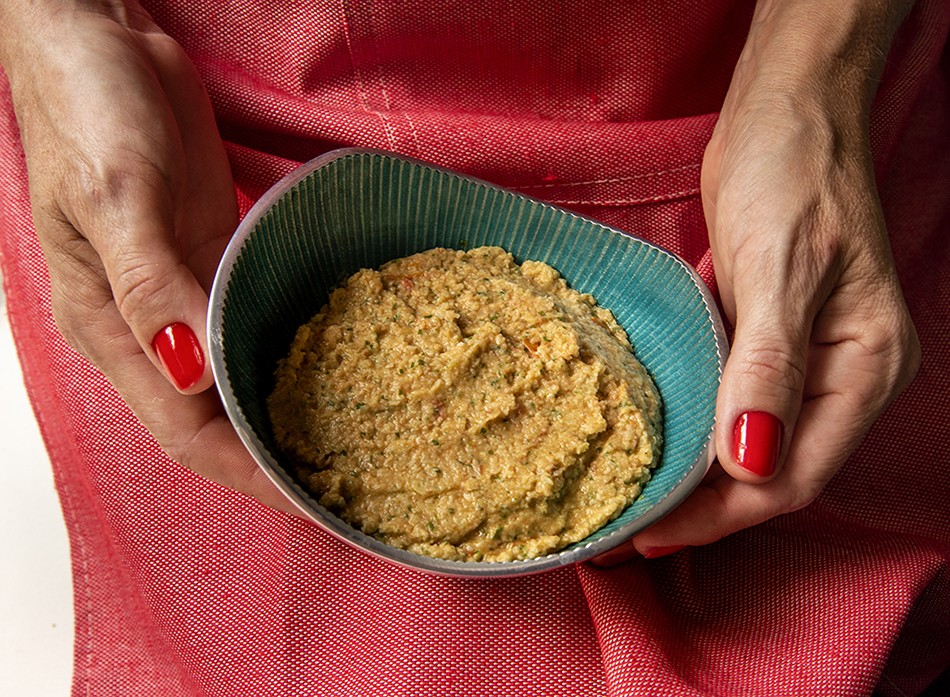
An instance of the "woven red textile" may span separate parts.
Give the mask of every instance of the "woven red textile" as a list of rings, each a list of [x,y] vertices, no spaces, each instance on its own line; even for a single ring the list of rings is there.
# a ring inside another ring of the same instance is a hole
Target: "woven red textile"
[[[911,695],[950,666],[950,133],[950,61],[945,50],[950,14],[946,0],[921,0],[898,35],[875,105],[871,127],[881,192],[904,289],[923,345],[924,361],[918,378],[881,418],[861,447],[814,505],[706,547],[606,570],[584,566],[516,580],[450,580],[401,570],[353,551],[307,523],[265,508],[171,463],[98,372],[66,346],[51,320],[47,271],[30,220],[24,161],[8,93],[0,89],[0,244],[10,315],[30,394],[52,460],[72,545],[76,622],[75,695],[796,695]],[[699,194],[700,161],[748,27],[752,3],[696,0],[665,11],[666,3],[519,0],[374,2],[187,2],[146,3],[160,25],[181,42],[206,79],[229,150],[243,209],[294,165],[335,146],[358,145],[396,150],[555,202],[653,240],[681,254],[714,284]]]

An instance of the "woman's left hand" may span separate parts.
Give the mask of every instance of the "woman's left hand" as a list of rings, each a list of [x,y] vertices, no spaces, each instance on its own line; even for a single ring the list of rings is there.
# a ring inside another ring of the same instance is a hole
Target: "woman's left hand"
[[[904,3],[894,3],[885,16],[861,0],[832,4],[806,2],[761,2],[703,163],[702,196],[722,306],[736,333],[718,393],[716,439],[718,462],[695,492],[674,512],[633,539],[635,550],[648,557],[662,556],[686,545],[702,545],[811,503],[850,455],[887,404],[911,382],[919,363],[919,344],[899,286],[875,184],[866,124],[876,75]],[[606,565],[634,554],[628,545],[598,559]]]

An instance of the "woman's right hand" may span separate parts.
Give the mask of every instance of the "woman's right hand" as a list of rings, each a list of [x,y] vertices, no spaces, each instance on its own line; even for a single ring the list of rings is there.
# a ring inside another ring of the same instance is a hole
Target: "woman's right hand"
[[[27,162],[34,222],[49,267],[54,318],[67,341],[103,372],[172,459],[211,479],[252,496],[272,507],[295,513],[295,509],[266,478],[242,445],[213,390],[205,333],[208,293],[218,262],[239,218],[229,166],[207,94],[195,69],[179,45],[165,34],[137,3],[48,0],[33,3],[14,0],[0,8],[0,59],[8,75]]]

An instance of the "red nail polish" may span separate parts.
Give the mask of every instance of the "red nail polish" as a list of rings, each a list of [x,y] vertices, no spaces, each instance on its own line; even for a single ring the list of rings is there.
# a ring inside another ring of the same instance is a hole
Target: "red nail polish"
[[[188,389],[200,380],[204,373],[205,362],[202,350],[195,333],[186,325],[182,323],[174,323],[167,326],[155,335],[152,345],[168,375],[180,390]]]
[[[765,411],[749,411],[739,416],[734,427],[733,455],[737,464],[745,470],[762,477],[770,476],[774,472],[782,444],[783,432],[783,424],[777,417]]]
[[[653,559],[670,555],[680,551],[686,548],[686,545],[674,545],[672,546],[667,546],[647,548],[643,551],[643,557],[647,559]]]

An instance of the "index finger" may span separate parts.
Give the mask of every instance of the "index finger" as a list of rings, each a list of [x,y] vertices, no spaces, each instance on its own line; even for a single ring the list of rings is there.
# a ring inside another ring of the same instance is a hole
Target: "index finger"
[[[747,483],[725,475],[701,484],[693,494],[667,516],[634,538],[633,545],[640,552],[653,548],[683,545],[694,546],[709,544],[735,532],[763,522],[779,515],[795,511],[811,503],[818,495],[837,470],[854,442],[841,442],[843,423],[854,410],[839,394],[832,393],[804,401],[801,409],[785,466],[775,478],[765,483]]]

